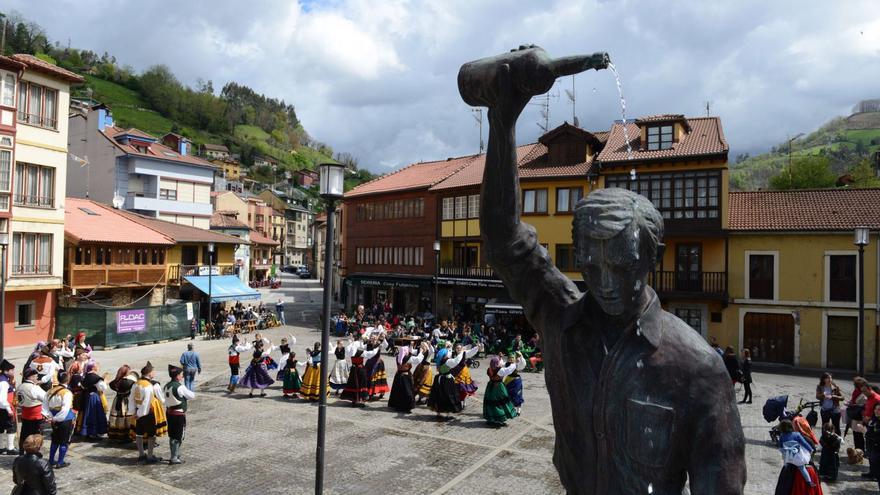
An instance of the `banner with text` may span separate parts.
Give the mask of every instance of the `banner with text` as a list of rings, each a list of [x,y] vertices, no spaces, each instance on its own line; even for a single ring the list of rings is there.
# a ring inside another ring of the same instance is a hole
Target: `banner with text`
[[[142,332],[146,331],[146,315],[145,310],[141,309],[142,310],[133,310],[119,311],[117,314],[117,334]]]

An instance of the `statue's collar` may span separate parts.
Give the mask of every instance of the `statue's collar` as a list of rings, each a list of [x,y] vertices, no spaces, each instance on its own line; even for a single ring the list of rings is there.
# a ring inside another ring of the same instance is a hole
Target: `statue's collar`
[[[646,294],[649,300],[641,314],[637,319],[626,326],[625,332],[636,331],[633,327],[638,328],[637,334],[644,338],[655,348],[659,347],[662,337],[663,330],[662,311],[659,299],[652,287],[646,287]],[[603,314],[601,309],[589,292],[583,294],[580,300],[576,303],[573,311],[567,311],[564,317],[562,328],[566,331],[580,322],[585,321],[592,325],[602,324],[602,317],[593,316]]]

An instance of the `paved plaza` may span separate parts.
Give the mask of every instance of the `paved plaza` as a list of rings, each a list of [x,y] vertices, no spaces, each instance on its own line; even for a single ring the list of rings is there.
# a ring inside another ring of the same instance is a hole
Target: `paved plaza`
[[[329,399],[325,485],[325,493],[431,493],[480,494],[517,492],[523,494],[564,493],[552,465],[553,428],[543,374],[525,373],[523,378],[525,401],[522,416],[501,429],[486,428],[481,416],[482,389],[456,422],[436,423],[431,412],[420,406],[411,416],[399,415],[388,408],[385,401],[373,403],[361,410],[334,398]],[[196,383],[197,399],[190,403],[187,432],[182,451],[183,465],[138,466],[134,446],[122,447],[107,443],[74,442],[69,455],[70,467],[56,472],[60,494],[83,490],[99,494],[296,494],[313,492],[315,438],[318,406],[298,400],[284,400],[277,383],[268,391],[269,398],[248,398],[246,391],[227,396],[228,367],[225,360],[228,342],[195,340],[204,368]],[[772,494],[782,458],[768,442],[768,424],[761,419],[760,408],[767,396],[783,394],[809,398],[817,380],[813,378],[755,373],[755,401],[740,408],[747,440],[748,474],[747,494]],[[298,339],[294,349],[300,356],[320,338],[314,324],[319,309],[320,291],[314,282],[287,280],[281,293],[298,301],[287,306],[287,319],[296,325],[264,332],[275,344],[288,332]],[[165,383],[167,364],[176,362],[188,341],[178,341],[94,353],[97,360],[111,373],[125,362],[138,369],[149,359],[158,368],[158,378]],[[842,465],[841,481],[825,488],[825,494],[877,493],[877,486],[857,479],[867,466],[852,467]],[[0,457],[0,486],[11,486],[11,457]],[[483,386],[487,361],[472,374]],[[17,366],[23,365],[25,350],[16,349],[12,356]],[[163,438],[156,454],[168,457],[168,437]],[[394,359],[384,357],[390,378],[394,376]],[[267,304],[280,296],[277,290],[263,298]]]

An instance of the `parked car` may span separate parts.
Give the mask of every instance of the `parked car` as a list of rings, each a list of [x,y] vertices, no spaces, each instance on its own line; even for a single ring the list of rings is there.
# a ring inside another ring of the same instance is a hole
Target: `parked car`
[[[286,273],[297,274],[299,267],[295,265],[287,265],[282,268],[282,272]]]
[[[312,277],[311,273],[309,269],[305,267],[304,267],[299,270],[298,274],[299,278],[304,279],[308,279]]]

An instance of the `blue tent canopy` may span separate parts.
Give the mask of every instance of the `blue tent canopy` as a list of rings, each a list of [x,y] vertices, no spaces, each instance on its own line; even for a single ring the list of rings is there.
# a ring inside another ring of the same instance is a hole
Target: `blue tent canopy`
[[[217,302],[247,300],[260,299],[262,295],[257,291],[247,286],[237,277],[233,275],[218,275],[210,277],[210,291],[209,288],[209,276],[185,276],[184,278],[205,294],[210,294],[213,302]]]

